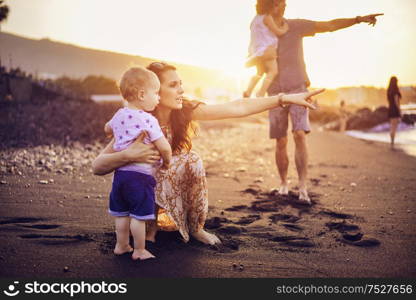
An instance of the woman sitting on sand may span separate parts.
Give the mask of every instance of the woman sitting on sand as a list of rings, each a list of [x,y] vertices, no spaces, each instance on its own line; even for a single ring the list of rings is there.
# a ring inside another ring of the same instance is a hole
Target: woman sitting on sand
[[[160,62],[155,62],[146,67],[157,75],[160,81],[160,102],[153,113],[158,120],[161,127],[172,146],[173,156],[169,170],[158,170],[155,176],[156,182],[155,195],[157,205],[160,206],[158,224],[152,224],[146,228],[146,240],[155,241],[155,236],[158,229],[179,230],[184,240],[188,242],[190,234],[196,239],[206,244],[221,243],[217,236],[203,230],[208,210],[208,199],[205,172],[201,158],[192,149],[191,134],[194,130],[193,120],[212,120],[241,117],[261,112],[275,107],[282,104],[292,103],[314,108],[308,101],[314,95],[322,92],[322,90],[288,95],[281,94],[270,97],[253,99],[237,100],[225,104],[211,105],[206,105],[201,102],[184,100],[183,95],[182,83],[174,66]],[[97,175],[103,175],[111,172],[117,168],[131,162],[156,163],[160,158],[158,152],[150,145],[144,145],[139,139],[122,152],[114,152],[111,141],[93,162],[93,172]]]

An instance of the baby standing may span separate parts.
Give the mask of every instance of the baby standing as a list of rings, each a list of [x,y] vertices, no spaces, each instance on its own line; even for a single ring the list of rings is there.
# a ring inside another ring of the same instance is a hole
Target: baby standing
[[[115,217],[116,239],[115,254],[120,255],[132,251],[132,258],[143,260],[154,257],[145,247],[145,221],[155,219],[155,200],[154,189],[156,182],[153,176],[154,172],[154,165],[133,163],[119,168],[115,171],[110,196],[109,213]],[[145,130],[147,134],[144,143],[153,143],[160,153],[163,159],[163,168],[168,168],[172,155],[172,151],[170,145],[164,136],[157,120],[147,111],[153,111],[159,101],[160,82],[155,74],[142,67],[134,67],[125,72],[120,83],[120,90],[123,97],[127,102],[127,106],[118,110],[111,120],[105,126],[105,133],[114,135],[114,151],[120,151],[126,149]],[[130,230],[134,240],[134,250],[129,244],[129,234]]]

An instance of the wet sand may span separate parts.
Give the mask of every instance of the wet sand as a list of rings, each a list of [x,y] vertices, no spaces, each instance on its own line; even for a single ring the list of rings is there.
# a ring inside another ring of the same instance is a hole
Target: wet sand
[[[111,184],[111,175],[100,177],[91,174],[89,163],[98,149],[91,146],[87,155],[82,156],[83,162],[68,169],[53,165],[46,168],[30,168],[17,162],[10,164],[13,155],[4,150],[1,157],[7,161],[0,174],[0,277],[48,278],[103,277],[118,278],[133,277],[285,277],[416,277],[416,271],[416,197],[416,159],[400,151],[391,151],[388,145],[359,140],[334,132],[313,131],[308,137],[309,150],[309,184],[313,205],[309,207],[296,203],[297,184],[293,153],[293,141],[289,140],[291,193],[284,197],[277,195],[278,178],[274,162],[274,142],[268,139],[268,125],[263,115],[241,120],[202,123],[200,136],[194,139],[194,148],[204,158],[209,188],[209,215],[206,225],[208,231],[216,233],[224,242],[220,247],[210,247],[193,240],[184,244],[177,232],[160,232],[156,243],[148,246],[158,259],[135,263],[127,256],[116,257],[112,254],[115,238],[112,218],[107,214],[107,197]],[[34,149],[25,149],[27,157]]]

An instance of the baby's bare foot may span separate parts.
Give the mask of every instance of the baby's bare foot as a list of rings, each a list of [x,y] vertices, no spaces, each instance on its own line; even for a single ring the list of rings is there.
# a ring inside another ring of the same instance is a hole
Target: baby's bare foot
[[[135,260],[144,260],[152,258],[155,258],[155,256],[145,249],[134,249],[132,256],[132,259]]]
[[[116,244],[114,251],[113,251],[115,255],[122,255],[126,253],[130,253],[134,250],[133,249],[130,245],[125,245],[123,246]]]

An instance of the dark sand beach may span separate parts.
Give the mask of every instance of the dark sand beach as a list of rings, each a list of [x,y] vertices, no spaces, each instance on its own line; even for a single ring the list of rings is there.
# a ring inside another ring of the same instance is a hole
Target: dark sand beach
[[[127,256],[116,257],[112,253],[115,240],[113,220],[107,213],[108,195],[111,185],[111,175],[100,177],[92,175],[90,163],[101,145],[47,146],[17,150],[6,149],[1,151],[0,196],[0,277],[47,278],[105,277],[110,278],[141,277],[246,277],[250,278],[267,277],[281,278],[294,277],[390,277],[399,278],[416,276],[416,184],[416,158],[399,151],[391,151],[387,144],[358,140],[340,133],[313,131],[309,136],[309,185],[313,203],[311,207],[300,205],[295,202],[297,180],[293,156],[293,140],[289,141],[291,194],[285,197],[276,195],[278,180],[274,162],[274,144],[268,137],[267,119],[263,115],[250,118],[201,124],[201,133],[194,141],[194,149],[204,158],[209,188],[209,214],[206,229],[217,234],[224,242],[222,246],[210,247],[193,240],[185,244],[177,232],[160,232],[156,244],[148,245],[158,259],[135,263]],[[21,161],[29,158],[34,160],[26,166]]]

